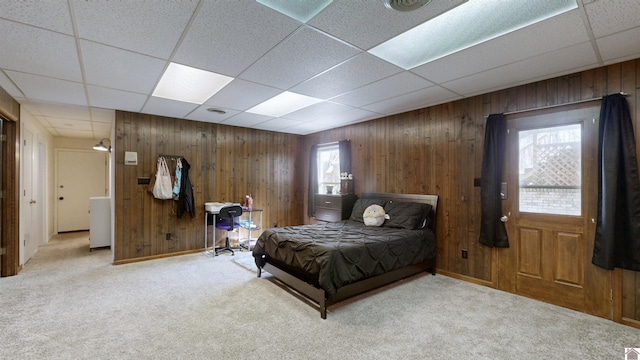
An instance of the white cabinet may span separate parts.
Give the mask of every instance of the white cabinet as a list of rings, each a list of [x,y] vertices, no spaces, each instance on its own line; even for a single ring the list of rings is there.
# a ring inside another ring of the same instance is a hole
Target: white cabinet
[[[99,247],[110,247],[111,243],[111,224],[110,201],[110,197],[90,197],[90,250]]]

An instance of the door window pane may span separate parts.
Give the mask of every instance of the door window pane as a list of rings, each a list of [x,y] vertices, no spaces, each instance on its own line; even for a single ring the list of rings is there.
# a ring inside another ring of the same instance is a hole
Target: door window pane
[[[524,212],[581,216],[581,140],[582,130],[580,124],[569,125],[523,131],[519,131],[519,211]]]

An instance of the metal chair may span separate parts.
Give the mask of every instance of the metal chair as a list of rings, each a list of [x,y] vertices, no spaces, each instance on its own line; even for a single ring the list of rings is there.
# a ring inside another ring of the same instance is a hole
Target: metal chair
[[[237,218],[239,222],[239,217],[242,213],[242,207],[237,205],[232,206],[228,206],[221,208],[218,215],[219,221],[216,221],[216,228],[219,229],[226,230],[227,231],[225,243],[225,246],[221,248],[215,249],[215,255],[223,251],[230,251],[233,256],[235,251],[230,247],[229,235],[229,231],[230,232],[240,227],[240,223],[236,220]]]

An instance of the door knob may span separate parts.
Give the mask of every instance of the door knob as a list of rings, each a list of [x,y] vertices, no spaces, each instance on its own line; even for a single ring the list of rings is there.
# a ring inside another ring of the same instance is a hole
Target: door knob
[[[501,223],[502,221],[503,223],[508,221],[508,216],[504,215],[500,218]]]
[[[35,200],[31,199],[30,202],[30,204],[34,204],[37,202]]]
[[[63,197],[59,197],[59,200],[63,200],[65,198]]]

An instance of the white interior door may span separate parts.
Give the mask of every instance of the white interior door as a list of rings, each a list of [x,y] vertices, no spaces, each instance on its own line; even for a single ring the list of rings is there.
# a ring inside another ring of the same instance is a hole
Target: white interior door
[[[106,196],[108,192],[107,183],[107,153],[92,151],[64,150],[57,150],[57,180],[56,184],[57,190],[56,198],[57,206],[57,232],[63,232],[89,230],[90,226],[89,205],[90,197]]]
[[[21,263],[24,264],[35,254],[38,245],[37,240],[33,235],[34,216],[36,200],[34,194],[34,166],[35,162],[34,149],[34,134],[25,127],[23,131],[23,155],[22,167],[23,177],[22,182],[23,190],[22,194],[23,238],[21,257]]]

